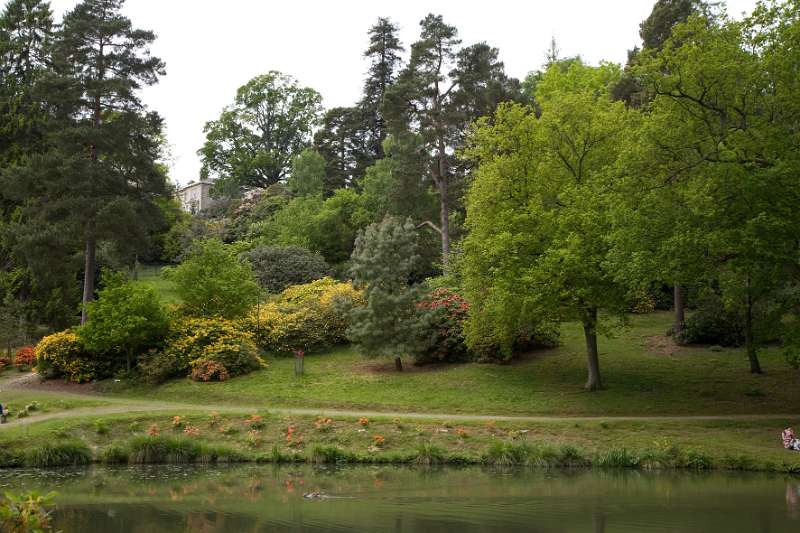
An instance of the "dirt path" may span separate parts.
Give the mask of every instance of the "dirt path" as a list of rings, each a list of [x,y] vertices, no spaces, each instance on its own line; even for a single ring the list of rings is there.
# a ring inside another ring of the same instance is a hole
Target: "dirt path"
[[[189,412],[250,413],[262,411],[285,415],[306,415],[310,416],[394,418],[435,421],[496,421],[541,423],[554,422],[595,422],[632,421],[655,422],[697,421],[776,420],[799,420],[800,414],[717,415],[655,416],[516,416],[402,412],[316,408],[296,408],[238,405],[205,405],[108,397],[92,394],[59,393],[60,398],[67,395],[77,399],[106,401],[109,405],[66,410],[50,413],[42,413],[19,419],[13,418],[6,424],[0,425],[0,430],[51,420],[89,417],[127,413],[143,413],[161,411],[180,413]],[[45,395],[57,393],[37,391]]]

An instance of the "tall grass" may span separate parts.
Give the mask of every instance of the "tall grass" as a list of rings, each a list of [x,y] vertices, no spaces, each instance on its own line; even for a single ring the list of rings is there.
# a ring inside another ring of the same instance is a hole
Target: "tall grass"
[[[79,441],[69,441],[65,442],[52,444],[47,443],[31,449],[26,452],[24,459],[25,466],[38,467],[75,466],[89,464],[92,460],[92,453],[88,446],[83,442]]]
[[[352,462],[356,462],[357,458],[353,453],[347,452],[335,446],[315,446],[312,450],[310,460],[312,463],[321,464],[338,464]]]
[[[440,448],[428,441],[429,442],[423,442],[417,445],[413,459],[413,463],[422,466],[428,466],[445,463],[447,460],[446,451]]]
[[[235,462],[246,460],[244,456],[235,450],[219,446],[210,446],[187,439],[161,436],[140,436],[132,439],[128,444],[128,462],[135,464],[144,464],[163,463],[172,464],[195,463]]]

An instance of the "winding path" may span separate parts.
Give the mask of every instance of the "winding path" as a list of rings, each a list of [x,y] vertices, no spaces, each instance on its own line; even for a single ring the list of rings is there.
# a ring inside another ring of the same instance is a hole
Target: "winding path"
[[[46,412],[19,419],[13,418],[7,423],[0,426],[0,431],[11,428],[51,420],[99,416],[126,413],[145,413],[157,411],[169,411],[177,413],[191,412],[248,413],[263,411],[285,415],[306,415],[310,416],[392,418],[441,421],[475,421],[479,422],[494,421],[543,423],[552,422],[594,422],[632,421],[655,422],[696,421],[799,420],[800,414],[707,415],[625,416],[533,416],[481,415],[358,410],[319,408],[296,408],[260,406],[213,404],[200,405],[183,403],[109,397],[92,394],[86,394],[43,391],[37,390],[37,394],[58,396],[62,398],[68,396],[78,399],[94,401],[102,400],[109,405],[69,409],[50,413]]]

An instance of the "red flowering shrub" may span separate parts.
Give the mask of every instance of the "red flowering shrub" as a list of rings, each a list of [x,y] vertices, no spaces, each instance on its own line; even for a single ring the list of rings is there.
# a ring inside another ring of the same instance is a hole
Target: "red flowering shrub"
[[[464,325],[469,309],[469,303],[462,297],[450,289],[442,288],[436,288],[416,304],[421,315],[422,329],[421,333],[423,337],[420,350],[415,354],[415,363],[420,364],[435,362],[454,362],[467,360],[469,356],[464,334]]]
[[[212,359],[199,359],[191,362],[192,371],[191,372],[191,379],[195,381],[202,381],[206,382],[213,381],[226,381],[229,377],[229,373],[224,365]]]
[[[14,360],[14,365],[19,369],[28,368],[34,366],[36,360],[35,349],[31,346],[26,346],[19,349],[16,353]]]

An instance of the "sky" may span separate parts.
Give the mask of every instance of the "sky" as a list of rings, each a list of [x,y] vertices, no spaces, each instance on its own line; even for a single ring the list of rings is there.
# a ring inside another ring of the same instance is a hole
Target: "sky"
[[[465,45],[483,41],[499,49],[508,74],[520,78],[542,66],[551,38],[555,38],[562,57],[579,54],[592,65],[602,60],[624,63],[628,49],[639,43],[638,24],[649,15],[654,0],[615,0],[607,3],[594,0],[402,0],[389,2],[382,0],[127,0],[122,12],[132,20],[134,27],[154,31],[158,37],[150,52],[166,62],[166,74],[157,85],[142,90],[142,101],[165,118],[172,179],[181,185],[199,178],[200,162],[196,152],[204,143],[203,124],[218,117],[221,110],[233,101],[236,89],[257,75],[276,69],[321,92],[325,108],[352,105],[359,97],[367,65],[361,54],[367,46],[367,31],[379,16],[388,17],[400,27],[400,38],[406,47],[418,37],[419,21],[430,12],[443,15],[445,22],[456,27]],[[734,16],[753,9],[756,0],[728,0],[728,13]],[[79,2],[75,0],[50,0],[57,21]]]

